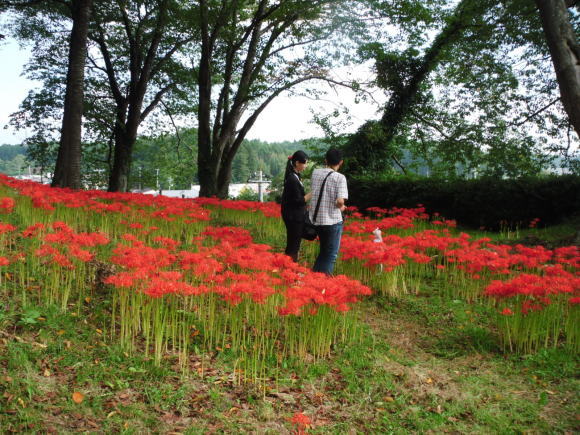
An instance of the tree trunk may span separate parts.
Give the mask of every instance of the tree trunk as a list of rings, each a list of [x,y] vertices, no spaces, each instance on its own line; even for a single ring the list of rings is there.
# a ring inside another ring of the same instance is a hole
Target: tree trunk
[[[63,118],[59,149],[52,182],[52,187],[66,187],[76,189],[81,189],[81,176],[80,172],[81,154],[81,140],[82,118],[84,99],[84,72],[87,49],[87,38],[92,0],[73,0],[72,7],[73,24],[71,34],[69,54],[69,60]]]
[[[565,0],[536,0],[537,6],[554,67],[563,105],[576,132],[580,138],[580,47],[570,21],[569,13],[567,9]]]
[[[222,160],[219,170],[217,182],[217,196],[223,199],[228,197],[229,193],[229,184],[231,183],[232,169],[233,160],[229,158],[226,158]]]
[[[206,3],[201,1],[200,8],[201,12],[200,17],[201,21],[200,26],[202,34],[201,55],[199,67],[198,84],[199,95],[198,112],[198,175],[200,186],[199,196],[206,197],[217,196],[217,169],[219,162],[212,158],[212,147],[211,114],[211,89],[212,85],[211,74],[211,59],[213,42],[209,33],[208,24],[208,12]]]
[[[126,192],[128,189],[128,184],[130,172],[133,148],[136,141],[136,128],[134,132],[128,134],[125,129],[125,124],[115,126],[115,142],[113,164],[108,185],[108,191],[113,192]]]

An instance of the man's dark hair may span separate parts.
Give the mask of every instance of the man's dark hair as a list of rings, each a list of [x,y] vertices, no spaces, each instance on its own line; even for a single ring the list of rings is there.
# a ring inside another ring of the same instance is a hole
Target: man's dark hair
[[[339,164],[342,159],[342,155],[341,151],[335,148],[330,148],[326,153],[325,158],[327,165],[332,166]]]

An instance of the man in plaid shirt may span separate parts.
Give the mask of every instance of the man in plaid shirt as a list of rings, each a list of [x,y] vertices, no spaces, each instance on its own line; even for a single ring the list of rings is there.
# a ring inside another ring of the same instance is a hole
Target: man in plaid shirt
[[[339,249],[343,226],[342,212],[346,209],[345,202],[348,198],[348,192],[346,179],[344,175],[337,172],[343,162],[341,153],[338,149],[330,148],[325,155],[326,167],[314,170],[312,177],[311,190],[312,194],[309,212],[310,218],[316,229],[320,242],[320,251],[313,267],[313,271],[332,275]],[[316,206],[321,195],[320,205],[315,219]],[[326,178],[324,188],[321,193],[321,188]]]

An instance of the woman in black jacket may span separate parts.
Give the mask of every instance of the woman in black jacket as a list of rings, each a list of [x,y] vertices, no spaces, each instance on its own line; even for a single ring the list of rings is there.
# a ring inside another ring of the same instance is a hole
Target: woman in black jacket
[[[286,169],[281,204],[282,217],[287,230],[287,241],[285,254],[289,256],[296,262],[298,261],[298,254],[300,247],[306,209],[306,203],[310,198],[311,194],[306,195],[303,184],[300,179],[300,174],[305,168],[309,157],[302,151],[296,151],[293,155],[289,157]]]

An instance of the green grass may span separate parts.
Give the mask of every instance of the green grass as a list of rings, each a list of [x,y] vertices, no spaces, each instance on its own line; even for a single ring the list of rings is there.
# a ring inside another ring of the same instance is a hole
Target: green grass
[[[0,351],[0,426],[7,432],[74,432],[164,433],[174,431],[191,434],[211,432],[236,433],[259,431],[272,434],[291,430],[290,418],[296,412],[303,412],[314,420],[310,433],[403,433],[414,432],[521,433],[527,431],[562,433],[577,428],[578,356],[561,350],[547,350],[534,355],[514,356],[501,353],[484,308],[458,301],[446,301],[435,294],[426,293],[423,297],[408,297],[395,300],[376,296],[360,305],[359,314],[364,330],[359,341],[334,351],[332,358],[306,364],[288,360],[277,383],[272,380],[265,394],[250,385],[236,385],[231,380],[232,360],[226,355],[199,356],[191,361],[189,374],[181,373],[175,356],[167,356],[160,367],[139,355],[129,356],[102,335],[99,318],[107,308],[106,302],[92,302],[83,306],[80,315],[60,313],[56,308],[30,307],[20,311],[16,304],[3,301],[1,318],[2,344]],[[83,393],[82,403],[74,403],[74,392]],[[204,368],[203,378],[197,371],[202,364]]]
[[[63,313],[56,307],[21,306],[20,301],[0,295],[0,433],[69,433],[73,432],[133,434],[174,432],[188,434],[223,433],[287,433],[293,429],[289,420],[295,412],[303,412],[314,421],[309,433],[465,433],[572,433],[578,430],[579,356],[562,348],[543,350],[531,356],[503,353],[494,329],[491,308],[443,298],[435,282],[425,281],[419,294],[393,299],[374,295],[356,307],[362,332],[358,341],[334,350],[330,359],[306,362],[291,360],[280,361],[278,380],[269,380],[265,391],[252,384],[237,384],[232,377],[235,360],[228,351],[192,355],[186,374],[180,369],[176,355],[166,354],[160,366],[139,354],[129,355],[106,336],[111,303],[105,292]],[[560,240],[569,230],[555,231],[544,240]],[[283,243],[282,236],[270,243],[279,251]],[[73,400],[74,392],[83,394],[79,404]],[[313,257],[313,246],[307,245],[308,257]]]

